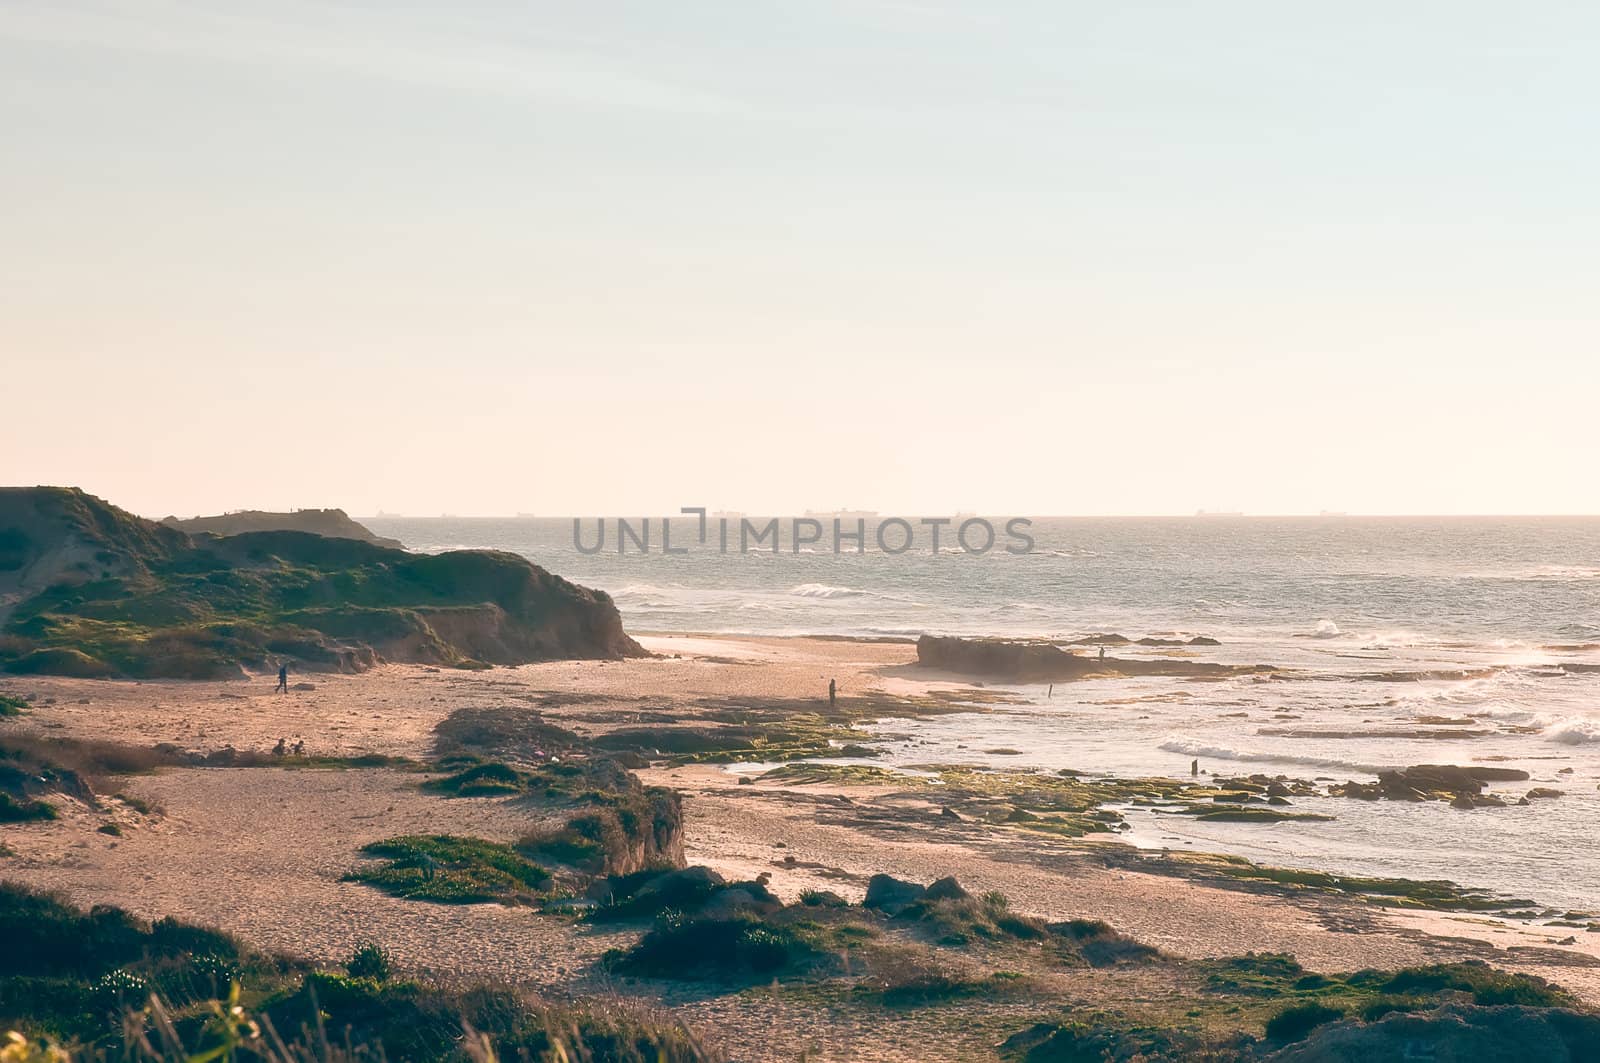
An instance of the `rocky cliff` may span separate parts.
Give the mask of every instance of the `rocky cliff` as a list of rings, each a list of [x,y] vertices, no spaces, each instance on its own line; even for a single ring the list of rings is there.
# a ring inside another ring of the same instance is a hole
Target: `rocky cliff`
[[[452,665],[515,664],[551,659],[641,656],[644,652],[623,630],[619,614],[608,595],[573,584],[515,555],[484,550],[417,555],[347,538],[327,538],[293,530],[199,537],[134,516],[73,488],[0,488],[0,670],[100,676],[215,678],[289,662],[294,668],[359,671],[386,659]]]

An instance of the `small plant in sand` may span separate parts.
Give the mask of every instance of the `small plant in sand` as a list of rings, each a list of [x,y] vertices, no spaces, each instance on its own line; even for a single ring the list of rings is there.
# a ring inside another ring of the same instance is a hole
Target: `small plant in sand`
[[[383,947],[373,942],[366,942],[359,945],[346,965],[347,972],[353,978],[365,978],[380,982],[387,981],[391,974],[391,962],[389,954]]]
[[[363,854],[384,859],[381,865],[351,871],[345,880],[367,883],[399,897],[443,903],[533,903],[551,879],[551,874],[512,847],[475,838],[444,835],[398,837],[364,846]]]

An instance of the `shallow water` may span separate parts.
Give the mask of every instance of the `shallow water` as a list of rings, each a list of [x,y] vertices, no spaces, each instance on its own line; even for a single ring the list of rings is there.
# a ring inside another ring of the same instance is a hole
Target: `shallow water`
[[[1518,807],[1464,811],[1444,805],[1296,798],[1297,809],[1333,814],[1333,823],[1224,824],[1133,811],[1134,843],[1232,852],[1269,863],[1355,873],[1450,879],[1564,907],[1600,909],[1600,860],[1589,841],[1600,812],[1600,673],[1562,673],[1555,664],[1600,664],[1600,518],[1081,519],[1035,522],[1036,550],[1026,555],[789,553],[729,554],[699,548],[683,556],[582,554],[573,547],[570,520],[369,520],[371,528],[422,550],[489,546],[519,552],[565,576],[612,592],[630,629],[768,634],[992,634],[1064,637],[1115,630],[1131,637],[1210,635],[1224,645],[1182,652],[1229,663],[1265,663],[1298,670],[1301,680],[1238,678],[1215,684],[1168,679],[1100,681],[1018,688],[1030,702],[989,713],[887,723],[883,730],[912,737],[890,745],[890,763],[951,760],[1126,775],[1188,775],[1192,758],[1214,773],[1370,779],[1376,769],[1422,763],[1492,763],[1528,770],[1532,780],[1493,788],[1512,799],[1534,785],[1556,787],[1567,796]],[[1373,676],[1439,670],[1482,672],[1482,678],[1391,682]],[[984,754],[1006,746],[1024,751],[1020,756]],[[1173,652],[1129,647],[1112,654]]]

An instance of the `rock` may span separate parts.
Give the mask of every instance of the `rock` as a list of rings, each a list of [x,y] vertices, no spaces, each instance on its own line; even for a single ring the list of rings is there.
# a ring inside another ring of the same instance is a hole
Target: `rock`
[[[1074,679],[1109,673],[1123,675],[1219,677],[1256,672],[1274,671],[1268,666],[1234,666],[1184,659],[1146,659],[1100,658],[1096,655],[1072,653],[1052,643],[979,638],[923,636],[917,641],[918,666],[962,674],[989,676],[1010,681],[1035,682]]]
[[[930,900],[950,899],[955,900],[968,899],[972,895],[962,887],[952,875],[937,880],[928,886],[924,892],[923,899]]]
[[[294,691],[303,692],[310,692],[316,689],[314,684],[307,682],[300,682],[292,685],[290,689]]]
[[[1575,770],[1571,767],[1564,767],[1566,768],[1559,769],[1557,773],[1560,774],[1573,774]]]
[[[1537,787],[1527,791],[1526,796],[1529,799],[1543,799],[1556,798],[1564,796],[1564,791],[1557,789],[1542,787]]]
[[[1187,641],[1189,646],[1206,646],[1211,647],[1220,646],[1221,642],[1217,639],[1205,636],[1196,636]]]
[[[1267,785],[1265,793],[1270,797],[1287,797],[1291,795],[1290,789],[1280,781],[1274,780]]]
[[[924,897],[926,891],[920,884],[897,879],[882,873],[873,876],[869,881],[862,907],[881,911],[891,916],[897,914]]]
[[[1384,796],[1392,799],[1415,800],[1438,796],[1480,793],[1489,781],[1521,781],[1529,778],[1527,772],[1515,769],[1493,768],[1474,766],[1467,767],[1452,765],[1419,765],[1402,769],[1378,772],[1378,784]]]
[[[1451,802],[1452,807],[1469,810],[1474,808],[1475,806],[1472,796],[1469,793],[1463,792],[1456,795]]]
[[[737,785],[742,786],[750,786],[754,785],[754,778],[749,775],[741,775],[738,779]]]
[[[1038,817],[1034,814],[1023,808],[1019,807],[1013,807],[1005,818],[1005,822],[1030,822],[1037,821]]]
[[[1275,806],[1286,806],[1292,803],[1285,797],[1274,795],[1268,799],[1268,804]]]
[[[963,817],[952,809],[948,807],[942,807],[939,814],[941,818],[956,821],[962,821]]]
[[[837,893],[830,891],[807,891],[801,895],[801,903],[810,907],[820,907],[839,908],[848,907],[849,902]]]

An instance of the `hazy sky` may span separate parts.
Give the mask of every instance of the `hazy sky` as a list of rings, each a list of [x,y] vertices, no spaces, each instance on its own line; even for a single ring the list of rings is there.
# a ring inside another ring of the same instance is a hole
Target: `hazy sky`
[[[0,0],[0,483],[76,483],[146,515],[338,504],[355,513],[657,513],[692,504],[772,512],[843,506],[910,512],[1085,513],[1280,512],[1597,512],[1600,403],[1600,9],[1591,3],[994,0],[341,2]]]

